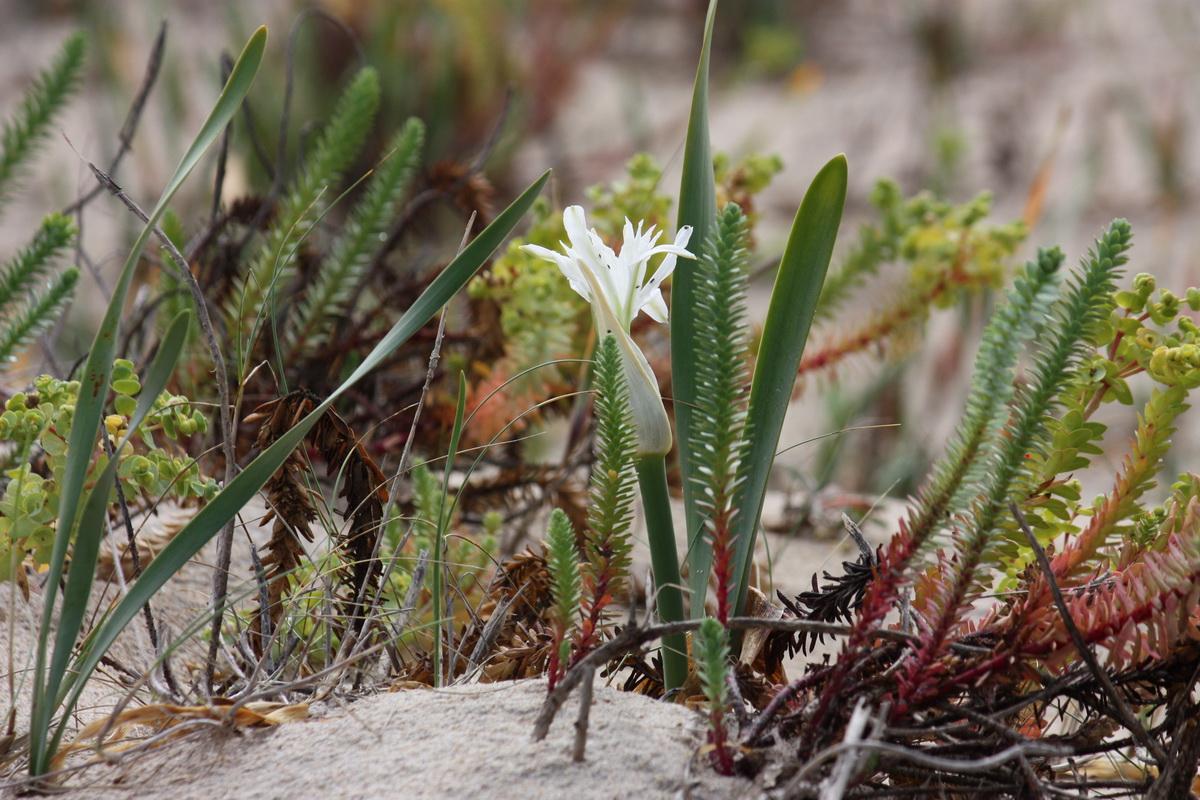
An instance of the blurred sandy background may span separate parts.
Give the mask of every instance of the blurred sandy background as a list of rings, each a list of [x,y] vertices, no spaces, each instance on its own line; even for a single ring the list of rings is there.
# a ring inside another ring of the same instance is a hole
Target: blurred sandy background
[[[711,115],[714,148],[731,154],[778,153],[786,168],[761,198],[760,258],[777,256],[810,177],[832,154],[846,152],[852,173],[840,249],[852,244],[858,224],[872,215],[867,198],[876,177],[893,177],[907,194],[928,187],[957,202],[993,191],[997,224],[1022,216],[1040,168],[1048,171],[1041,211],[1021,254],[1059,243],[1073,264],[1111,217],[1130,218],[1137,237],[1129,272],[1152,271],[1177,292],[1199,281],[1196,160],[1200,62],[1200,7],[1189,0],[978,0],[972,2],[833,0],[743,0],[723,3],[718,19]],[[619,176],[629,155],[646,149],[666,166],[666,186],[676,184],[705,3],[700,0],[432,0],[400,3],[332,1],[320,6],[347,26],[349,35],[317,15],[297,26],[295,128],[317,121],[360,58],[380,69],[387,104],[380,118],[383,134],[410,113],[428,120],[431,158],[474,158],[504,114],[506,86],[513,90],[503,133],[487,164],[503,202],[547,167],[555,168],[554,198],[562,204],[584,201],[584,187]],[[10,105],[68,31],[82,27],[92,34],[86,94],[60,122],[64,134],[49,143],[28,186],[29,201],[9,208],[0,223],[0,255],[10,255],[45,211],[63,206],[91,184],[80,157],[106,164],[161,19],[169,24],[165,69],[143,118],[132,155],[115,177],[133,196],[150,205],[217,90],[217,53],[236,50],[257,23],[272,26],[270,49],[253,96],[265,131],[278,113],[288,33],[308,4],[283,0],[252,2],[41,2],[2,0],[0,108]],[[866,493],[910,490],[957,420],[983,309],[961,308],[934,313],[925,346],[881,395],[864,399],[881,365],[861,357],[840,371],[841,385],[819,382],[807,389],[785,433],[784,446],[849,425],[901,423],[901,429],[858,432],[790,451],[778,485],[803,494],[831,484]],[[84,244],[96,261],[60,343],[68,358],[86,343],[86,320],[132,234],[133,222],[117,202],[98,202],[84,219]],[[190,202],[207,207],[205,178],[191,185]],[[1122,445],[1130,422],[1109,432],[1111,442]],[[1195,442],[1195,428],[1185,416],[1182,435]],[[253,179],[251,165],[226,190]],[[870,310],[867,296],[844,318]],[[770,288],[765,280],[754,288],[760,300]]]
[[[779,153],[786,168],[762,197],[761,258],[777,257],[801,197],[815,171],[838,151],[848,155],[852,180],[840,248],[850,246],[857,225],[872,215],[866,198],[877,176],[893,177],[907,193],[929,186],[958,202],[990,189],[998,224],[1022,216],[1040,167],[1050,169],[1042,211],[1022,253],[1060,243],[1073,264],[1112,216],[1130,218],[1137,237],[1129,272],[1152,271],[1177,292],[1200,281],[1196,216],[1200,47],[1200,6],[1192,0],[977,0],[966,2],[923,0],[725,0],[719,20],[711,109],[714,148],[733,154]],[[646,149],[667,167],[667,186],[676,184],[705,3],[700,0],[575,1],[561,0],[437,0],[398,2],[341,0],[324,6],[350,27],[385,86],[384,133],[410,113],[430,121],[433,157],[470,158],[477,154],[502,113],[505,86],[514,86],[509,121],[488,165],[502,204],[548,166],[556,170],[555,199],[563,203],[583,202],[585,186],[618,176],[629,155]],[[92,185],[81,157],[107,165],[161,19],[169,24],[165,67],[118,181],[142,204],[151,204],[217,92],[219,52],[237,50],[257,24],[269,23],[273,36],[253,97],[267,124],[281,96],[288,29],[307,4],[285,0],[253,2],[49,2],[0,0],[0,113],[6,113],[68,32],[83,27],[92,37],[86,89],[59,123],[64,135],[49,142],[26,184],[26,200],[8,207],[0,221],[0,258],[11,257],[46,211],[63,207]],[[862,359],[843,371],[844,387],[810,386],[790,420],[784,446],[849,424],[903,423],[899,430],[861,432],[789,452],[767,518],[787,527],[794,513],[783,506],[827,485],[871,495],[923,472],[958,418],[979,321],[978,308],[935,313],[926,344],[879,399],[861,399],[880,366]],[[536,787],[564,797],[658,796],[662,775],[678,776],[695,740],[678,708],[658,708],[664,715],[630,730],[628,709],[596,737],[590,769],[563,764],[566,721],[523,794],[532,797]],[[218,751],[234,776],[227,785],[207,783],[209,766],[193,777],[178,762],[149,762],[133,784],[162,787],[165,796],[268,795],[282,764],[329,760],[322,738],[300,727],[271,744]],[[86,345],[93,316],[135,227],[115,201],[91,205],[82,236],[94,263],[59,343],[68,362]],[[334,25],[310,18],[297,34],[296,126],[317,120],[360,55]],[[418,693],[393,706],[387,697],[359,708],[355,731],[399,727],[420,743],[447,732],[441,696]],[[522,707],[471,712],[479,728],[490,731],[497,759],[531,758],[525,739],[536,692],[517,687]],[[791,591],[805,588],[814,569],[839,557],[832,543],[770,539],[789,554],[777,579]],[[366,743],[357,765],[331,759],[331,768],[361,777],[364,795],[394,789],[394,767]],[[458,753],[487,740],[434,744],[455,763],[422,760],[442,777],[459,775]],[[1193,469],[1197,426],[1185,416],[1174,470]],[[208,208],[206,179],[197,179],[184,202]],[[467,774],[446,795],[472,791],[487,777]],[[647,742],[661,742],[663,751],[649,760]],[[1113,429],[1108,440],[1119,446],[1128,431]],[[867,530],[877,540],[890,531],[882,524]],[[262,759],[261,776],[243,760]],[[442,792],[428,776],[419,785]]]

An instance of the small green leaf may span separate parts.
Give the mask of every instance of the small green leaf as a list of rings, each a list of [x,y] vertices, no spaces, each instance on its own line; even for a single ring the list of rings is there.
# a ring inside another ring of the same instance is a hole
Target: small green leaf
[[[133,397],[126,394],[121,394],[114,398],[114,407],[118,414],[128,417],[132,415],[138,401]]]
[[[112,389],[119,394],[132,397],[137,395],[141,389],[141,383],[135,378],[127,378],[112,381]]]
[[[1120,403],[1124,405],[1133,405],[1133,397],[1127,382],[1123,379],[1114,379],[1106,381],[1113,397]]]

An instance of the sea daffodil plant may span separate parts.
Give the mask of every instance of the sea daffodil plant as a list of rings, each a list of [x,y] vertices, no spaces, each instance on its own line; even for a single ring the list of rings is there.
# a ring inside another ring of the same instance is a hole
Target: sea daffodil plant
[[[713,241],[717,220],[716,189],[707,119],[708,69],[717,0],[710,0],[683,158],[678,232],[674,245],[657,245],[660,234],[626,223],[621,251],[617,254],[587,227],[581,207],[569,207],[563,216],[569,241],[560,252],[527,245],[526,251],[558,264],[577,292],[590,301],[599,336],[611,331],[621,348],[637,437],[637,469],[655,578],[658,615],[667,623],[684,620],[679,563],[666,478],[665,455],[672,447],[671,425],[648,362],[629,336],[630,324],[643,309],[656,321],[667,320],[659,285],[674,269],[679,256],[718,259],[731,275],[740,246],[736,224],[727,231],[729,240]],[[735,490],[728,499],[730,527],[722,547],[723,572],[728,575],[729,615],[736,616],[744,608],[750,580],[750,567],[767,485],[804,347],[836,239],[846,195],[847,167],[845,156],[835,156],[816,174],[799,208],[779,264],[755,358],[741,431],[729,445],[737,448]],[[718,351],[735,354],[724,367],[735,372],[744,365],[735,339],[745,335],[742,324],[716,326],[699,322],[706,315],[698,287],[709,271],[686,269],[675,276],[673,286],[671,353],[674,423],[679,439],[678,461],[685,506],[691,615],[704,616],[715,547],[702,506],[717,470],[703,430],[723,423],[702,411],[698,398],[702,362]],[[663,637],[663,687],[669,692],[682,686],[689,669],[683,635]],[[722,297],[714,311],[733,315],[743,297]],[[660,253],[666,257],[647,282],[648,259]]]
[[[564,224],[570,244],[562,243],[563,253],[535,245],[524,245],[526,251],[557,264],[576,292],[589,301],[598,336],[613,335],[620,350],[636,442],[637,472],[645,511],[659,614],[666,622],[684,619],[678,555],[666,478],[665,457],[672,447],[671,427],[652,368],[630,334],[631,323],[643,309],[654,321],[665,322],[669,312],[661,294],[661,283],[674,271],[678,257],[696,258],[686,247],[693,231],[689,225],[679,228],[673,244],[657,244],[662,232],[652,226],[645,230],[626,219],[620,252],[613,251],[594,230],[587,229],[583,208],[574,205],[564,210]],[[669,688],[681,685],[689,670],[683,635],[664,637],[663,659],[664,681]],[[661,255],[665,256],[648,281],[650,258]]]

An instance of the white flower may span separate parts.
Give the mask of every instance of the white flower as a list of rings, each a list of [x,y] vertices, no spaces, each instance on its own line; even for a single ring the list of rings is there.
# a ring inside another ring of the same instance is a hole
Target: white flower
[[[673,272],[677,257],[696,258],[686,247],[692,231],[688,225],[678,230],[674,244],[655,245],[661,234],[652,227],[644,233],[640,222],[636,231],[627,218],[624,227],[624,240],[620,253],[614,253],[593,230],[587,230],[583,208],[573,205],[564,211],[564,224],[571,244],[562,243],[563,254],[535,245],[524,245],[523,249],[534,255],[556,263],[569,281],[573,289],[591,303],[598,336],[613,333],[623,355],[624,371],[630,394],[630,407],[638,437],[638,455],[665,454],[671,447],[670,425],[658,389],[657,381],[644,355],[630,336],[630,327],[634,318],[643,310],[655,321],[666,322],[668,312],[660,290],[661,282]],[[645,280],[649,259],[659,253],[666,256],[649,281]]]

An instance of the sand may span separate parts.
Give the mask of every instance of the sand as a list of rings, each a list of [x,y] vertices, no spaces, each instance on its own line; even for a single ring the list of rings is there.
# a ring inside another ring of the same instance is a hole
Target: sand
[[[560,712],[544,741],[533,742],[533,725],[546,694],[545,680],[360,694],[313,703],[307,718],[270,728],[218,729],[211,725],[150,750],[107,756],[107,764],[85,750],[75,754],[68,764],[93,763],[64,778],[65,798],[246,798],[373,797],[438,798],[478,797],[517,798],[729,798],[753,790],[748,781],[717,777],[697,753],[704,741],[704,720],[698,712],[608,687],[597,677],[585,761],[577,764],[571,758],[579,700],[574,696]],[[790,593],[803,590],[816,567],[834,569],[841,559],[855,557],[850,544],[770,536],[776,583]],[[199,560],[188,565],[156,599],[155,617],[172,620],[175,632],[202,606],[209,576],[209,546]],[[17,675],[30,664],[39,602],[7,608],[0,632],[0,652],[6,653],[12,638]],[[105,717],[127,692],[111,673],[101,670],[89,684],[77,716],[81,725]],[[150,660],[140,618],[123,635],[112,652],[123,662],[141,669]],[[28,729],[28,690],[17,690],[18,730]],[[635,549],[635,572],[645,572],[647,555],[643,544]],[[234,564],[248,561],[244,537],[238,536]],[[178,656],[175,663],[201,657],[202,648],[192,641],[190,656]],[[888,525],[868,526],[868,535],[879,541]],[[0,681],[0,704],[8,706],[8,684]],[[783,503],[773,493],[768,516]],[[142,738],[151,732],[143,727],[129,732]],[[790,664],[788,673],[799,674],[801,664]],[[152,700],[143,694],[131,707]],[[11,786],[0,798],[14,796]]]
[[[202,731],[190,739],[91,768],[71,778],[69,797],[181,800],[233,797],[260,800],[321,797],[360,798],[402,797],[413,798],[506,797],[534,800],[541,798],[674,798],[690,784],[692,797],[731,796],[740,781],[717,778],[703,768],[705,786],[685,775],[703,738],[701,716],[685,708],[598,686],[592,707],[586,761],[573,763],[571,755],[577,701],[567,704],[544,741],[532,741],[533,722],[547,691],[544,680],[386,693],[343,704],[315,705],[310,711],[314,719],[256,731]]]

